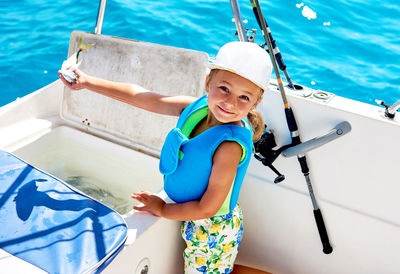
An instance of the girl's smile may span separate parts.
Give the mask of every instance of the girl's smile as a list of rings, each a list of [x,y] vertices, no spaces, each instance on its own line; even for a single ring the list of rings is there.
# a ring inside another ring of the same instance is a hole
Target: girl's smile
[[[234,114],[234,113],[224,109],[220,106],[217,107],[224,113],[229,114]]]

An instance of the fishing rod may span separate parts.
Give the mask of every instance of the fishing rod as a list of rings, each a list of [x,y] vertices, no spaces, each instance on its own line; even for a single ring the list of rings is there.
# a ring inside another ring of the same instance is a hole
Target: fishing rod
[[[301,143],[297,125],[293,112],[287,100],[284,88],[277,65],[277,61],[273,53],[273,49],[271,41],[271,36],[265,19],[262,13],[258,0],[250,0],[253,7],[253,11],[257,14],[256,17],[262,31],[265,40],[268,46],[269,51],[279,87],[285,110],[285,114],[288,127],[291,134],[292,144],[290,145],[294,146]],[[322,214],[318,206],[313,190],[311,182],[309,169],[305,155],[296,155],[301,166],[301,170],[305,178],[310,196],[313,206],[313,210],[315,219],[323,247],[323,252],[326,254],[330,254],[333,250],[330,244]]]
[[[272,36],[272,34],[268,25],[265,19],[263,20],[266,28],[267,32],[270,42],[272,46],[272,52],[269,46],[268,49],[269,53],[274,55],[279,67],[283,72],[290,88],[295,89],[294,85],[286,69],[286,64],[284,63],[282,55],[278,47],[277,47],[275,39]],[[264,32],[259,14],[257,10],[257,6],[254,0],[250,0],[253,10],[253,12],[256,18],[258,24],[261,30]]]

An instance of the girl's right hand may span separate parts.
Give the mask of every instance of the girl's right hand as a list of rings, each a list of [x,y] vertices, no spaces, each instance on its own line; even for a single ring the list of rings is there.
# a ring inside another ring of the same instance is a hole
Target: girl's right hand
[[[73,90],[79,90],[85,88],[87,88],[86,87],[88,83],[88,75],[76,68],[74,68],[73,71],[76,75],[77,77],[74,83],[69,83],[63,76],[60,69],[58,72],[59,76],[62,82],[69,88]]]
[[[142,191],[140,192],[134,193],[130,196],[134,199],[142,203],[144,205],[140,206],[135,206],[132,208],[138,211],[146,211],[151,213],[156,216],[161,217],[162,217],[162,211],[163,207],[166,203],[166,202],[156,195],[146,191]]]

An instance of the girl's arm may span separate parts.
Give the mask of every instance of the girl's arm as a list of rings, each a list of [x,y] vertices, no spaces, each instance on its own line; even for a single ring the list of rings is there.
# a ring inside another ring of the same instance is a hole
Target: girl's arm
[[[207,190],[199,201],[192,201],[184,203],[170,204],[165,203],[162,199],[155,195],[147,192],[134,193],[131,197],[144,204],[142,207],[134,207],[134,209],[141,211],[148,211],[158,216],[170,219],[185,221],[186,220],[193,220],[209,218],[215,215],[221,207],[228,194],[236,174],[236,172],[242,153],[242,149],[238,143],[234,142],[223,142],[217,149],[213,157],[213,165]]]
[[[76,82],[72,84],[65,80],[60,71],[58,72],[61,80],[68,87],[73,90],[77,90],[85,88],[106,96],[110,97],[131,105],[156,113],[175,116],[179,116],[185,107],[191,103],[197,98],[189,96],[166,96],[153,92],[149,91],[138,85],[126,83],[114,82],[88,75],[76,68],[74,72],[77,76]]]

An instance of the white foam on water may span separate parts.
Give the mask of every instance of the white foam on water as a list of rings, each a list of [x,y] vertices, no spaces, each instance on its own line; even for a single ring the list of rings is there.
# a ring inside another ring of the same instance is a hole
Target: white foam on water
[[[318,18],[317,17],[316,11],[315,13],[311,8],[307,7],[309,6],[304,6],[302,10],[302,15],[308,19],[309,20]]]

